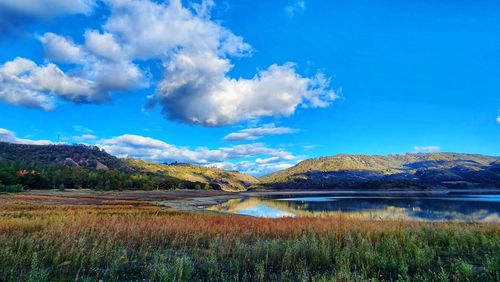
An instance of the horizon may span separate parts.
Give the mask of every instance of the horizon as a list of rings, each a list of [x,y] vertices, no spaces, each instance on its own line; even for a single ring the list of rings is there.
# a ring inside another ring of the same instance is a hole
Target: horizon
[[[0,92],[0,141],[22,144],[78,143],[96,146],[117,157],[128,157],[161,163],[176,162],[218,167],[253,175],[264,175],[290,167],[305,159],[341,154],[378,155],[384,156],[411,153],[461,153],[500,156],[499,38],[496,26],[500,26],[499,2],[469,3],[465,1],[419,2],[407,0],[396,3],[384,1],[315,1],[307,0],[261,1],[228,1],[76,0],[72,1],[50,0],[51,10],[29,1],[19,5],[14,1],[0,0]]]

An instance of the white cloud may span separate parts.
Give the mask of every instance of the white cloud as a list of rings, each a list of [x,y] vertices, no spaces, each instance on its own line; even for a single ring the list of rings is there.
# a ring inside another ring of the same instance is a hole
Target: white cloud
[[[15,136],[15,133],[9,130],[2,128],[0,128],[0,142],[4,142],[20,144],[40,145],[44,145],[53,144],[51,141],[47,140],[34,140],[19,138]]]
[[[263,155],[275,156],[282,160],[291,160],[295,158],[292,154],[283,150],[270,148],[261,143],[245,144],[211,150],[203,147],[200,147],[194,150],[184,147],[180,147],[166,143],[160,140],[136,135],[125,134],[117,137],[101,140],[98,142],[100,147],[112,154],[123,157],[135,157],[150,160],[164,162],[175,161],[200,163],[221,162],[231,159],[235,159]]]
[[[235,35],[217,23],[209,19],[209,2],[203,1],[204,8],[194,13],[190,10],[182,6],[181,1],[173,0],[166,4],[149,1],[115,0],[111,0],[107,2],[111,9],[111,14],[104,25],[104,29],[120,38],[129,55],[133,57],[144,58],[162,58],[181,48],[193,51],[216,51],[220,54],[240,54],[249,51],[250,46],[243,42],[242,38]]]
[[[499,116],[496,118],[496,121],[499,125],[500,123],[500,116]]]
[[[306,7],[306,5],[305,0],[294,0],[294,1],[285,6],[285,12],[289,18],[293,18],[296,15],[305,11]]]
[[[105,58],[111,59],[116,61],[121,60],[125,56],[124,52],[121,47],[116,41],[113,35],[109,33],[100,33],[94,30],[87,30],[84,35],[85,39],[85,48],[90,52]]]
[[[20,105],[47,110],[51,110],[55,107],[54,100],[55,97],[61,97],[69,100],[81,102],[91,102],[100,101],[101,97],[96,94],[94,82],[88,80],[76,77],[68,76],[55,65],[51,63],[39,66],[31,60],[18,57],[12,61],[7,62],[0,66],[0,100],[17,105]]]
[[[427,153],[436,152],[440,150],[440,147],[438,146],[433,145],[431,146],[414,146],[414,151],[417,152]]]
[[[298,157],[285,150],[277,148],[271,148],[262,143],[245,144],[214,149],[210,149],[203,147],[199,147],[194,149],[173,145],[157,139],[136,135],[126,134],[111,138],[98,140],[97,136],[87,133],[81,135],[72,137],[73,141],[93,144],[103,149],[107,152],[118,157],[129,157],[157,162],[185,162],[231,170],[237,170],[241,172],[256,175],[261,175],[290,167],[300,161]],[[48,140],[34,140],[19,138],[15,136],[14,132],[6,129],[0,128],[0,142],[41,145],[58,144]],[[84,132],[90,132],[90,130],[81,126],[74,126],[75,131]]]
[[[178,0],[161,3],[145,0],[108,0],[103,2],[111,11],[99,29],[92,28],[85,31],[82,44],[77,44],[70,38],[52,33],[46,33],[40,37],[47,59],[56,62],[69,63],[73,65],[65,74],[56,65],[33,66],[39,70],[49,66],[57,71],[67,82],[71,81],[87,87],[86,91],[62,92],[60,88],[39,90],[39,86],[30,81],[12,81],[10,89],[28,90],[21,102],[3,93],[3,100],[10,103],[46,109],[54,109],[58,96],[77,103],[86,102],[100,102],[108,100],[111,92],[148,86],[149,73],[138,66],[140,62],[153,60],[162,61],[165,74],[156,87],[156,93],[150,97],[147,107],[159,105],[167,118],[184,122],[212,126],[219,126],[264,116],[288,116],[293,114],[298,107],[325,107],[338,96],[329,89],[329,80],[320,73],[312,77],[301,76],[293,63],[274,64],[249,78],[232,78],[229,74],[233,66],[231,58],[251,55],[251,47],[243,39],[209,18],[213,1],[206,1],[186,7]],[[298,1],[295,6],[305,8],[305,3]],[[90,3],[94,1],[82,1],[78,3]]]
[[[75,103],[100,103],[109,100],[111,91],[126,90],[146,85],[143,76],[137,65],[125,59],[118,59],[119,54],[115,56],[115,60],[110,60],[101,56],[112,56],[101,50],[97,53],[90,53],[81,46],[74,43],[70,39],[51,33],[47,33],[39,38],[43,45],[47,58],[53,61],[75,64],[75,68],[70,71],[72,75],[65,74],[56,64],[37,65],[34,61],[19,57],[0,66],[0,100],[12,104],[47,110],[53,110],[56,106],[57,98],[62,98]],[[110,40],[108,36],[100,37],[94,34],[89,36],[90,40],[90,46],[101,39]],[[101,47],[109,47],[108,51],[113,52],[112,43]]]
[[[69,14],[89,14],[95,5],[96,0],[42,0],[44,1],[36,0],[0,0],[0,9],[2,9],[6,12],[30,17],[47,18]]]
[[[296,129],[285,127],[277,127],[273,124],[266,124],[265,126],[244,129],[229,134],[224,137],[224,140],[231,141],[255,140],[267,135],[276,135],[293,133],[297,131]]]
[[[212,163],[205,166],[220,168],[220,169],[231,170],[237,171],[252,175],[258,176],[268,174],[280,170],[286,169],[291,167],[299,161],[290,162],[292,163],[285,162],[265,164],[258,164],[252,161],[239,161],[237,162],[228,162]]]
[[[278,157],[271,157],[267,158],[263,158],[265,159],[257,158],[255,161],[255,163],[260,164],[264,164],[275,163],[280,161],[280,158]]]
[[[97,141],[97,146],[101,147],[109,153],[119,157],[130,157],[159,162],[185,162],[236,170],[254,173],[271,171],[275,167],[290,166],[289,162],[295,162],[297,157],[287,151],[280,149],[270,148],[261,143],[246,144],[220,148],[216,149],[211,149],[200,147],[193,149],[173,145],[157,139],[136,135],[125,134],[117,137]],[[257,162],[253,161],[255,157],[259,160]]]
[[[261,71],[251,79],[233,79],[226,76],[230,68],[230,64],[228,60],[205,54],[178,54],[167,64],[164,80],[160,83],[156,95],[152,98],[152,102],[162,105],[164,114],[171,119],[209,126],[219,126],[264,116],[288,116],[293,114],[298,106],[309,107],[324,107],[337,97],[335,93],[327,90],[328,82],[321,74],[311,78],[305,78],[296,73],[295,66],[290,63],[283,65],[272,65],[267,70]]]
[[[77,65],[72,71],[82,78],[93,82],[96,86],[96,95],[99,96],[101,101],[109,100],[109,91],[126,90],[147,85],[144,80],[145,74],[142,73],[138,66],[129,59],[111,34],[105,33],[102,34],[93,30],[87,30],[84,35],[85,41],[85,46],[74,44],[70,39],[51,33],[47,33],[39,38],[44,47],[47,58],[53,61],[72,63]]]
[[[37,108],[49,111],[54,109],[55,105],[54,98],[43,93],[26,88],[19,85],[5,82],[0,76],[0,101],[15,105],[28,107],[29,108]]]
[[[83,67],[85,76],[90,80],[94,81],[98,87],[100,95],[109,99],[109,91],[127,90],[140,87],[143,87],[149,84],[145,80],[144,75],[136,64],[126,60],[116,61],[105,60],[89,57]]]
[[[69,39],[50,32],[45,34],[39,38],[43,45],[46,57],[51,60],[58,62],[76,63],[81,61],[83,57],[80,47],[75,44]]]
[[[183,6],[180,1],[171,1],[168,5],[146,1],[112,0],[108,2],[111,8],[111,14],[104,26],[104,30],[122,42],[122,48],[129,58],[147,59],[160,58],[164,65],[164,76],[157,87],[155,95],[151,96],[148,107],[158,104],[167,118],[184,122],[213,126],[223,125],[263,116],[292,115],[298,106],[311,107],[324,107],[336,98],[336,94],[328,89],[329,80],[320,74],[311,78],[303,77],[296,73],[295,64],[271,65],[267,70],[260,71],[251,79],[234,79],[227,75],[232,67],[230,56],[246,56],[252,49],[243,39],[209,18],[209,11],[213,3],[206,1],[195,7],[195,12]]]

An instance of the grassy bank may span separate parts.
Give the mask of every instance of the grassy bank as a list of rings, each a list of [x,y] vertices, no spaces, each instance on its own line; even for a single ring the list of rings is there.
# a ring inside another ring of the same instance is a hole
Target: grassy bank
[[[0,205],[0,281],[19,280],[43,281],[48,280],[72,280],[93,281],[101,278],[106,281],[151,279],[157,281],[332,281],[398,280],[405,281],[425,280],[442,281],[500,281],[500,225],[433,223],[387,222],[365,221],[341,217],[328,218],[262,219],[234,216],[189,214],[163,211],[159,207],[146,205],[56,206],[21,204]]]

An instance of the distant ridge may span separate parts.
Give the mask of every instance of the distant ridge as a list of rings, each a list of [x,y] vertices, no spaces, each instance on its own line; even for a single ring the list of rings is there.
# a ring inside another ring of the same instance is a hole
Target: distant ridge
[[[7,167],[9,172],[0,173],[0,184],[18,184],[8,179],[13,179],[12,175],[21,170],[42,169],[47,175],[37,172],[37,177],[48,178],[36,183],[47,183],[48,187],[56,188],[60,185],[58,175],[61,170],[80,171],[84,177],[75,184],[71,177],[65,183],[65,188],[89,188],[102,187],[98,180],[105,184],[110,178],[115,179],[106,189],[124,189],[121,185],[127,185],[128,189],[151,189],[155,187],[163,189],[183,188],[192,189],[219,189],[229,191],[244,191],[251,188],[290,189],[427,189],[464,188],[500,188],[500,157],[458,153],[426,153],[387,155],[354,155],[342,154],[305,160],[290,168],[258,178],[238,172],[184,163],[161,164],[129,158],[122,159],[111,155],[95,146],[75,145],[31,145],[0,142],[0,165]],[[19,184],[28,185],[34,181],[29,179],[30,175],[16,177],[26,181]],[[95,177],[95,173],[100,174],[97,181],[87,181],[85,177]],[[65,176],[68,171],[62,171]],[[35,186],[30,189],[39,189]]]
[[[290,168],[270,174],[260,178],[262,185],[275,188],[331,188],[354,187],[377,188],[405,188],[409,187],[420,188],[464,188],[480,186],[500,187],[500,158],[498,157],[475,154],[449,153],[407,153],[387,156],[375,155],[352,155],[342,154],[305,160]]]

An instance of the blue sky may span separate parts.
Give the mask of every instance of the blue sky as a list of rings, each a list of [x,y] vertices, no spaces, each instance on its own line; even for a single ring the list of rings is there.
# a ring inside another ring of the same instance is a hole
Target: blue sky
[[[129,156],[160,162],[190,162],[261,174],[288,167],[305,158],[342,153],[377,154],[447,151],[500,155],[500,3],[496,1],[384,1],[380,0],[336,1],[208,1],[200,2],[112,0],[46,0],[43,7],[35,0],[0,0],[0,139],[9,142],[42,144],[56,142],[95,144],[118,156]]]

